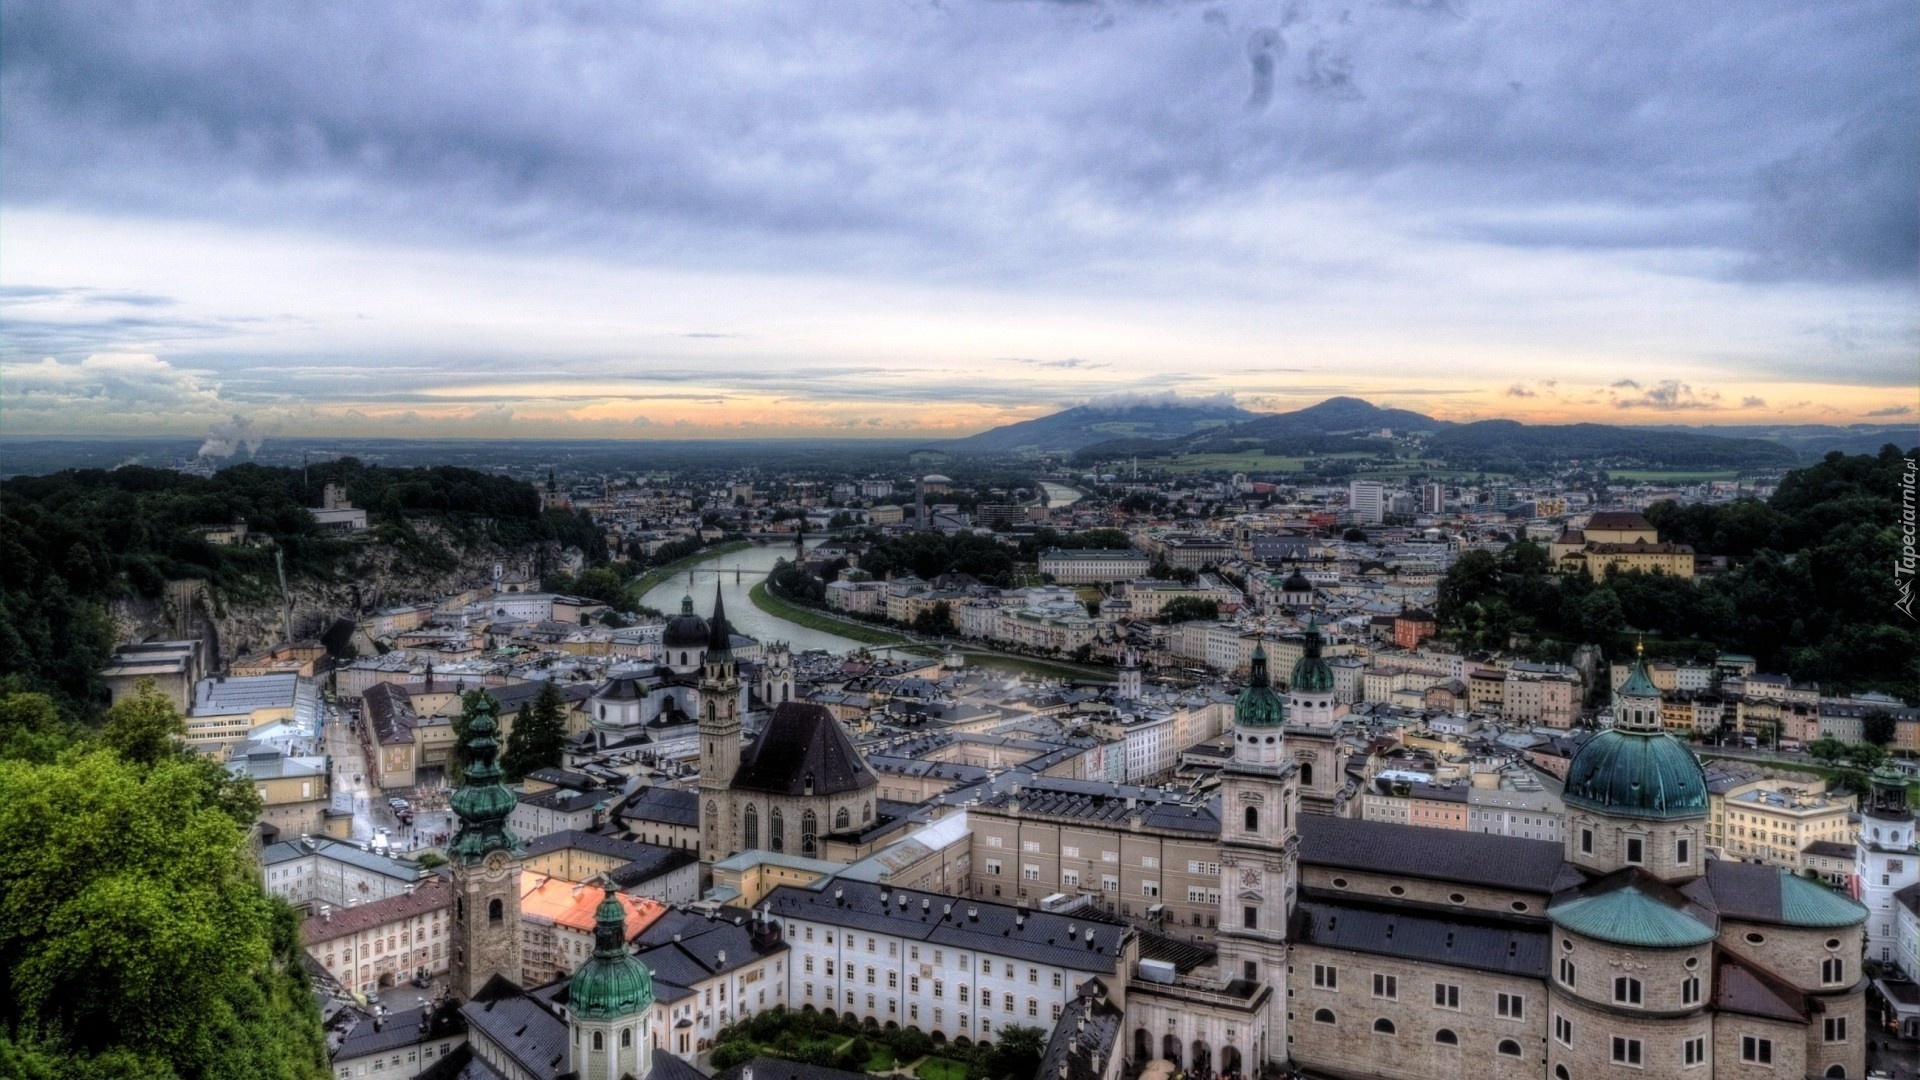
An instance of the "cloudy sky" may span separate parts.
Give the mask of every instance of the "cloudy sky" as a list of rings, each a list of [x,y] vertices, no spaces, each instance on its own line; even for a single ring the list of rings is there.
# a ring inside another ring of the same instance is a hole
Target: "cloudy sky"
[[[1284,0],[1186,3],[906,2],[721,4],[135,3],[113,6],[6,0],[0,7],[0,434],[199,432],[231,418],[280,434],[628,436],[963,433],[1110,394],[1229,392],[1254,409],[1292,408],[1341,392],[1444,416],[1653,423],[1851,422],[1914,412],[1920,350],[1920,10],[1911,1],[1542,3],[1537,0]]]

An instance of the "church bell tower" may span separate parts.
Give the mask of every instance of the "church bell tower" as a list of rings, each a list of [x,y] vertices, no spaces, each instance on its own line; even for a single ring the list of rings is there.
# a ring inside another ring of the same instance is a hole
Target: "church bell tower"
[[[1221,910],[1217,945],[1223,980],[1284,985],[1288,948],[1286,936],[1298,882],[1299,767],[1286,748],[1284,703],[1271,687],[1265,648],[1255,647],[1249,684],[1236,700],[1232,759],[1221,769]],[[1262,1043],[1270,1054],[1285,1045],[1284,1010],[1276,1009]]]
[[[720,587],[716,584],[716,598],[699,686],[700,710],[698,725],[701,765],[699,787],[701,832],[701,860],[709,865],[734,853],[735,833],[729,787],[738,769],[741,751],[740,684],[737,663],[731,650],[731,631],[726,619]]]
[[[455,902],[451,944],[450,981],[453,993],[469,1000],[497,973],[517,982],[522,978],[522,949],[519,884],[521,843],[506,823],[518,800],[500,780],[497,703],[482,692],[472,708],[465,741],[469,763],[461,786],[449,801],[461,824],[449,850]]]

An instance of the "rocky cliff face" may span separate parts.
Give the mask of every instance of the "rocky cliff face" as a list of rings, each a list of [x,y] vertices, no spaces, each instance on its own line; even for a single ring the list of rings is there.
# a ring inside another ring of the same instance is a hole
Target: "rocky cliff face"
[[[316,638],[337,618],[354,619],[397,604],[437,601],[461,591],[491,585],[495,564],[504,564],[509,571],[536,563],[538,552],[485,546],[456,552],[457,564],[449,571],[426,568],[389,545],[368,541],[334,567],[327,579],[289,579],[291,629],[295,640]],[[117,602],[113,611],[123,641],[209,636],[222,663],[286,639],[287,614],[280,609],[278,580],[252,583],[245,597],[225,594],[201,580],[171,582],[165,598],[132,598]],[[550,566],[557,558],[557,549],[548,553]]]

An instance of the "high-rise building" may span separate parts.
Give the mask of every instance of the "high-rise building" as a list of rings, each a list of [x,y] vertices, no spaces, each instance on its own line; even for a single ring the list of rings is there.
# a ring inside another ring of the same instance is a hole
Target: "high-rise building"
[[[1383,520],[1385,504],[1383,487],[1379,482],[1355,480],[1349,483],[1349,509],[1354,520],[1362,524],[1380,524]]]

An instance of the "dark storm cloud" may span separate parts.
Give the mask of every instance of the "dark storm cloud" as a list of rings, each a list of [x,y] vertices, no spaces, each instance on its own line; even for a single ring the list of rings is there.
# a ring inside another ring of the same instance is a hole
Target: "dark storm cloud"
[[[229,221],[299,223],[366,238],[494,244],[767,269],[810,267],[1010,282],[1127,262],[1180,216],[1230,210],[1282,189],[1361,194],[1393,219],[1502,246],[1707,251],[1723,258],[1692,273],[1815,281],[1899,279],[1919,260],[1914,196],[1920,170],[1910,119],[1920,112],[1920,15],[1908,0],[1816,3],[1551,5],[1517,2],[1354,4],[1296,0],[1276,26],[1270,6],[1022,5],[647,8],[133,3],[105,18],[91,5],[16,1],[4,5],[0,50],[0,154],[8,203]],[[1204,254],[1206,243],[1174,233],[1169,256]],[[1207,272],[1236,274],[1233,252],[1215,250]]]

